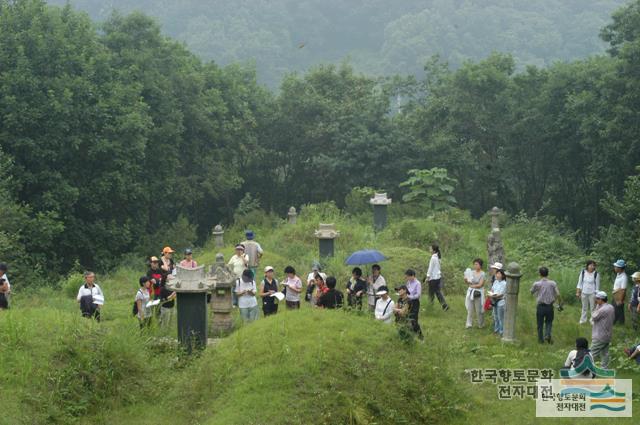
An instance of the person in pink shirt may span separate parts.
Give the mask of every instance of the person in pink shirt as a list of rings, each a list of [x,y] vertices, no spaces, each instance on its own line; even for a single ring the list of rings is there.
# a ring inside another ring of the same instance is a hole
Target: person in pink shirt
[[[187,248],[184,253],[184,259],[178,264],[183,268],[195,269],[199,264],[194,260],[193,259],[193,253],[191,249]]]

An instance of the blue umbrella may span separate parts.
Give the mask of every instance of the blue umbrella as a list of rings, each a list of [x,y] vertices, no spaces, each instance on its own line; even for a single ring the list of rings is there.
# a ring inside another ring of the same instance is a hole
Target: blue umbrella
[[[353,253],[349,256],[345,262],[346,265],[359,265],[376,263],[387,259],[382,253],[376,250],[361,250]]]

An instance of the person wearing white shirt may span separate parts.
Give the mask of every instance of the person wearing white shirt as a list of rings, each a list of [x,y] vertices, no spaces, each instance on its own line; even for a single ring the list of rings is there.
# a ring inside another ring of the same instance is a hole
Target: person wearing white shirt
[[[316,292],[316,277],[315,279],[316,274],[320,275],[325,282],[327,277],[322,271],[321,266],[317,263],[312,264],[312,271],[308,275],[306,283],[307,283],[307,287],[305,297],[305,301],[309,302],[313,305],[315,305],[317,301],[314,295]]]
[[[7,304],[7,308],[8,308],[10,300],[11,292],[11,285],[9,280],[7,276],[8,266],[4,263],[0,263],[0,274],[7,286],[6,292],[4,292],[4,294]]]
[[[626,272],[625,274],[626,263],[624,260],[620,259],[613,264],[616,275],[614,283],[612,295],[615,314],[614,324],[619,323],[624,325],[624,304],[628,279]]]
[[[596,269],[596,262],[592,260],[588,260],[585,267],[580,273],[576,289],[576,297],[581,300],[582,308],[579,324],[583,324],[587,322],[587,318],[590,317],[595,307],[595,293],[600,290],[600,276]],[[589,316],[587,316],[587,311],[588,311]]]
[[[381,287],[386,286],[386,282],[385,278],[381,274],[381,268],[379,264],[374,264],[371,269],[372,273],[367,279],[367,292],[368,304],[371,311],[375,311],[375,307],[376,303],[379,298],[376,294],[380,289]]]
[[[95,283],[95,274],[87,270],[84,274],[85,283],[78,290],[77,301],[80,305],[80,307],[83,317],[91,318],[91,317],[95,318],[99,323],[100,319],[100,309],[104,302],[104,295],[101,289],[97,283]]]
[[[395,305],[394,301],[388,296],[388,288],[382,285],[376,293],[376,295],[380,297],[376,302],[375,311],[375,319],[387,324],[391,324]]]
[[[236,276],[236,278],[240,279],[244,270],[248,269],[249,265],[249,257],[245,253],[245,248],[243,244],[238,244],[235,248],[235,253],[229,260],[228,264],[232,271]],[[232,305],[237,308],[238,305],[238,298],[234,290],[232,293]]]
[[[441,255],[439,246],[434,243],[431,247],[431,256],[427,273],[428,291],[430,302],[432,306],[434,301],[434,296],[437,298],[443,310],[447,311],[449,308],[443,295],[441,289]]]
[[[258,306],[256,298],[257,286],[253,277],[253,272],[248,269],[243,272],[241,277],[236,282],[235,292],[236,292],[238,299],[238,305],[241,317],[244,322],[250,322],[256,320],[258,317]]]

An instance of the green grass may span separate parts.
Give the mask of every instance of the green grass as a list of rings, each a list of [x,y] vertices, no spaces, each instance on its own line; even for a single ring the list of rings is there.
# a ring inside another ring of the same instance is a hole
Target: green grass
[[[442,244],[447,297],[452,309],[446,313],[424,301],[421,317],[426,343],[406,345],[398,337],[394,328],[374,322],[370,317],[338,312],[311,310],[306,304],[300,312],[287,312],[243,327],[199,356],[187,357],[165,337],[175,337],[175,330],[141,334],[130,311],[139,275],[145,272],[143,264],[130,264],[99,280],[107,298],[101,324],[80,318],[75,296],[78,283],[76,275],[68,278],[57,288],[15,294],[13,310],[0,313],[0,396],[3,412],[0,423],[15,424],[163,424],[351,423],[356,424],[435,423],[576,423],[572,420],[535,420],[535,403],[531,400],[498,401],[495,385],[472,385],[465,371],[471,368],[559,368],[578,336],[590,337],[590,326],[578,326],[579,310],[575,303],[556,315],[553,346],[536,344],[535,300],[527,293],[539,265],[547,264],[569,300],[584,256],[569,238],[534,220],[514,220],[502,232],[509,261],[519,261],[523,270],[517,327],[517,342],[507,345],[491,334],[489,314],[486,329],[465,330],[462,272],[476,256],[485,257],[488,220],[475,221],[457,211],[425,219],[392,219],[390,226],[379,234],[372,232],[366,217],[344,217],[329,206],[315,206],[303,211],[295,227],[266,220],[264,226],[253,227],[266,252],[262,263],[280,270],[291,263],[305,276],[317,254],[317,243],[312,233],[318,222],[335,221],[342,234],[336,241],[336,258],[325,262],[326,272],[336,275],[342,288],[351,269],[342,263],[347,254],[359,248],[378,248],[391,258],[381,266],[389,284],[400,283],[404,269],[411,267],[424,274],[428,257],[426,248],[432,241]],[[622,347],[638,338],[628,327],[615,329],[611,365],[621,377],[638,379],[638,368],[619,353]],[[228,229],[224,253],[227,260],[244,228]],[[196,260],[211,265],[217,252],[210,243],[196,253]],[[610,285],[608,270],[601,270],[606,285]],[[579,422],[596,423],[596,419]]]

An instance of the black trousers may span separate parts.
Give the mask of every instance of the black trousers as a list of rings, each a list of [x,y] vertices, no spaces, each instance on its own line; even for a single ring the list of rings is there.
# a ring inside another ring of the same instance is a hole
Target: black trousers
[[[544,338],[551,338],[552,325],[554,318],[554,310],[552,304],[537,304],[536,315],[537,320],[538,342],[544,342]],[[543,326],[544,328],[544,336],[543,333]]]
[[[614,324],[619,323],[623,325],[625,321],[624,308],[625,307],[624,303],[617,305],[614,300],[613,306],[614,304]]]
[[[409,306],[408,319],[412,330],[417,334],[419,338],[423,339],[423,335],[419,323],[420,299],[416,299],[414,300],[409,300]]]
[[[434,300],[434,296],[438,298],[439,303],[444,307],[447,305],[446,301],[441,291],[440,287],[441,279],[435,280],[429,280],[428,285],[428,294],[430,303],[433,304]]]

